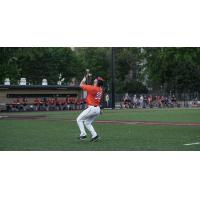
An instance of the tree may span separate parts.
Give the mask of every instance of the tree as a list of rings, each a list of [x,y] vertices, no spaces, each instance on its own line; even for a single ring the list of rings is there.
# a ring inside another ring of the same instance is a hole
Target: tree
[[[110,48],[96,48],[90,47],[92,48],[75,48],[76,54],[79,60],[80,63],[81,61],[81,67],[82,73],[83,75],[85,71],[88,67],[90,69],[92,74],[95,76],[101,76],[105,78],[106,80],[110,78],[109,67],[110,69]]]
[[[143,48],[117,48],[116,51],[116,63],[117,67],[116,76],[118,81],[117,82],[117,92],[121,92],[140,93],[145,93],[148,91],[147,90],[143,83],[142,74],[144,60],[143,55]]]
[[[171,91],[178,92],[190,92],[199,91],[200,85],[200,67],[199,69],[200,63],[200,48],[145,48],[145,56],[147,60],[146,67],[146,73],[148,74],[149,84],[155,89],[159,89],[162,85],[167,92]]]
[[[66,82],[70,81],[72,77],[79,76],[79,65],[80,63],[78,58],[74,52],[69,48],[0,48],[0,78],[2,83],[6,77],[10,77],[12,83],[16,83],[22,77],[27,78],[27,81],[33,84],[41,84],[42,79],[44,78],[48,79],[49,84],[56,84],[61,74],[63,79],[65,77]]]
[[[116,48],[116,92],[127,92],[142,93],[146,91],[146,87],[152,88],[156,91],[163,90],[167,92],[196,92],[200,91],[200,48]],[[89,68],[94,77],[101,76],[105,79],[107,84],[109,85],[111,80],[111,48],[75,48],[74,52],[71,48],[54,48],[51,47],[47,48],[0,48],[0,81],[3,82],[5,78],[10,78],[12,83],[16,83],[22,77],[27,78],[27,81],[33,84],[41,84],[42,79],[46,78],[49,84],[56,84],[61,74],[61,78],[65,78],[65,83],[70,82],[73,77],[80,80],[85,73],[85,69]]]
[[[4,82],[5,77],[6,78],[10,78],[11,81],[15,83],[16,83],[19,77],[20,73],[20,69],[18,63],[18,58],[16,56],[16,52],[17,52],[19,48],[0,48],[0,82]]]

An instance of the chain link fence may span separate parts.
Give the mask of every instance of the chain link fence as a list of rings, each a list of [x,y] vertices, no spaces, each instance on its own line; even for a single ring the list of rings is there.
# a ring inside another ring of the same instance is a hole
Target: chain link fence
[[[200,93],[196,92],[194,93],[180,93],[182,94],[177,93],[173,94],[173,93],[162,95],[160,93],[156,94],[157,93],[147,94],[130,94],[126,93],[122,94],[116,94],[115,98],[116,104],[116,108],[173,108],[177,107],[179,108],[183,107],[187,108],[200,107]],[[110,99],[108,103],[107,103],[105,107],[110,108],[112,99],[110,94]]]

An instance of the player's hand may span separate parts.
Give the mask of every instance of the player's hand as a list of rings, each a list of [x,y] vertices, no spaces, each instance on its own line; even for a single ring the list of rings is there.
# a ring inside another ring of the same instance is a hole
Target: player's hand
[[[85,77],[87,78],[91,76],[93,74],[87,73]]]

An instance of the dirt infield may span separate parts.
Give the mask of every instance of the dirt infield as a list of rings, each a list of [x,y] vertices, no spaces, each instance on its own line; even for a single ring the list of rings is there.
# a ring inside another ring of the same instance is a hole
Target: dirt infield
[[[200,123],[184,122],[168,122],[150,121],[138,121],[120,120],[97,120],[96,123],[103,124],[109,124],[126,125],[137,125],[154,126],[200,126]],[[49,118],[45,115],[36,115],[38,116],[30,115],[1,115],[0,117],[0,121],[2,119],[7,120],[11,119],[12,120],[37,120],[54,121],[60,121],[62,120],[67,121],[71,121],[75,122],[77,120],[67,120],[64,118]]]
[[[99,121],[95,121],[98,123],[109,124],[116,124],[133,125],[144,125],[151,126],[155,125],[159,126],[163,125],[164,126],[200,126],[200,123],[196,123],[184,122],[185,123],[181,122],[163,122],[147,121],[129,121],[113,120],[103,120]]]
[[[37,116],[30,115],[26,116],[28,115],[2,115],[1,114],[0,119],[11,119],[20,120],[35,119],[43,119],[47,117],[45,115],[41,115]]]

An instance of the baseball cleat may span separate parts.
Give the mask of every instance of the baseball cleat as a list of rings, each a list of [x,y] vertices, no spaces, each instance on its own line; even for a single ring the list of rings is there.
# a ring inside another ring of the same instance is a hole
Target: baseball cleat
[[[90,142],[95,142],[99,140],[100,138],[98,135],[97,136],[91,139]]]
[[[80,140],[84,140],[88,137],[86,136],[80,136],[79,138]]]

